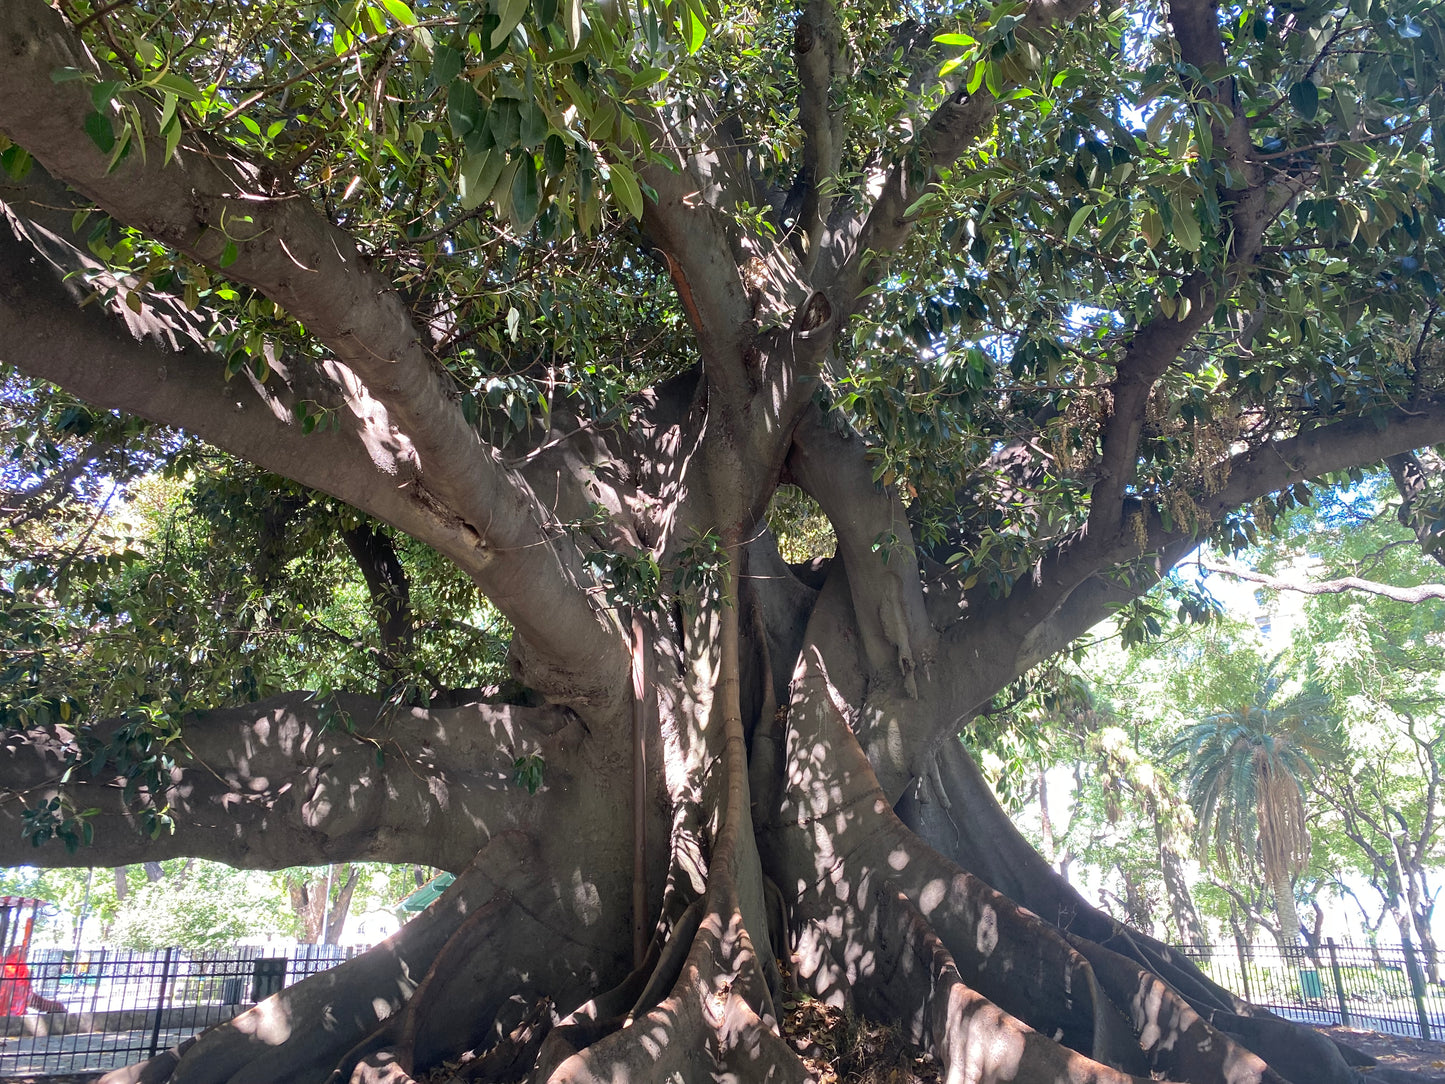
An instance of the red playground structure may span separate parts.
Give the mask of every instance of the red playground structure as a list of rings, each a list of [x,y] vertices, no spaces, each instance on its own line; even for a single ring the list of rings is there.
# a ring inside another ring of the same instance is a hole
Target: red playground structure
[[[32,1003],[32,993],[29,971],[26,961],[37,912],[44,902],[30,897],[4,896],[0,898],[0,1016],[23,1016]]]

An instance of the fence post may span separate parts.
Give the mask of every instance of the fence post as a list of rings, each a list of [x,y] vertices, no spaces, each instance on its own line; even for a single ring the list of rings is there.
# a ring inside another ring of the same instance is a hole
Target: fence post
[[[1431,1039],[1431,1029],[1424,999],[1425,991],[1424,977],[1414,951],[1412,942],[1408,935],[1402,935],[1402,945],[1406,970],[1416,1008],[1418,1022],[1421,1038],[1427,1040]]]
[[[1242,942],[1236,934],[1235,941],[1241,972],[1243,994],[1245,1002],[1252,1002],[1253,1000],[1250,990],[1246,954]]]
[[[90,1011],[92,1015],[96,1012],[99,994],[103,978],[108,948],[102,947],[99,953],[99,959],[93,976],[92,993]]]
[[[1340,1014],[1341,1026],[1348,1028],[1351,1024],[1341,972],[1337,958],[1336,945],[1333,938],[1327,938],[1326,942],[1327,946],[1331,970]]]
[[[160,1034],[162,1026],[162,1018],[166,1008],[166,1003],[173,953],[175,948],[167,948],[164,955],[159,993],[151,1040],[151,1051],[150,1055],[153,1059],[159,1052]]]

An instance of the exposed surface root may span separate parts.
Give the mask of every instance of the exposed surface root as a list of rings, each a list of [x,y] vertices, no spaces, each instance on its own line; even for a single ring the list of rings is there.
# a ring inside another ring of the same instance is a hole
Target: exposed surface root
[[[960,1080],[1117,1081],[1158,1078],[1211,1084],[1277,1084],[1281,1079],[1231,1024],[1239,1017],[1219,1011],[1228,993],[1201,985],[1197,991],[1224,1028],[1215,1026],[1147,966],[1077,935],[1067,934],[939,855],[898,820],[875,780],[832,692],[820,654],[814,652],[795,682],[779,817],[763,834],[770,874],[795,893],[790,902],[800,921],[799,979],[814,996],[903,1023],[909,1037],[926,1045]],[[1032,871],[1013,871],[1015,884],[1029,879]],[[1310,1064],[1331,1065],[1311,1053]]]
[[[224,1025],[207,1030],[181,1052],[167,1052],[151,1062],[107,1075],[106,1084],[171,1081],[181,1084],[311,1084],[349,1080],[362,1063],[371,1074],[422,1073],[467,1048],[488,1046],[512,1031],[538,995],[550,992],[576,1001],[588,980],[586,946],[573,943],[549,906],[544,872],[528,839],[513,833],[497,836],[439,901],[378,948],[275,994]],[[404,1008],[420,994],[423,1001],[409,1013]]]
[[[967,775],[939,770],[934,788],[947,799],[951,850],[943,854],[900,820],[854,733],[859,676],[852,672],[840,693],[820,648],[805,651],[783,711],[762,694],[749,749],[740,706],[736,593],[719,615],[717,651],[706,627],[693,631],[670,665],[686,665],[690,715],[673,703],[660,746],[673,829],[660,920],[640,967],[629,950],[631,869],[584,872],[582,858],[528,837],[498,834],[442,900],[380,949],[281,993],[175,1053],[111,1079],[111,1084],[501,1084],[605,1084],[758,1082],[844,1084],[1137,1084],[1156,1079],[1208,1084],[1358,1084],[1331,1042],[1246,1006],[1166,947],[1091,909],[1027,847]],[[864,1049],[889,1052],[865,1071],[858,1058]],[[978,858],[987,878],[954,861],[962,853]]]

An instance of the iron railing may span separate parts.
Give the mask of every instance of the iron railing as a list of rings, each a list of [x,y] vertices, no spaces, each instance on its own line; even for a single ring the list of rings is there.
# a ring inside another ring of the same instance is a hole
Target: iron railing
[[[0,1005],[13,1003],[23,981],[30,1008],[26,1015],[0,1016],[0,1076],[104,1070],[145,1060],[212,1025],[224,1021],[277,990],[336,965],[363,950],[303,944],[282,950],[254,946],[211,951],[99,949],[78,954],[53,950],[34,950],[26,960],[27,976],[0,975]],[[1179,949],[1216,981],[1253,1003],[1302,1022],[1354,1026],[1390,1033],[1445,1039],[1445,989],[1427,982],[1421,960],[1410,946],[1376,947],[1326,942],[1316,952],[1303,948],[1286,952],[1275,946],[1187,945]]]
[[[1209,976],[1248,1002],[1302,1022],[1350,1026],[1399,1035],[1416,1035],[1428,1039],[1445,1039],[1445,988],[1427,981],[1423,959],[1409,942],[1395,946],[1340,944],[1328,938],[1316,949],[1301,947],[1285,951],[1276,945],[1214,944],[1177,947]]]
[[[148,1059],[205,1028],[227,1020],[266,996],[356,955],[361,949],[322,945],[301,945],[282,949],[247,947],[200,951],[173,948],[154,952],[104,948],[77,953],[52,949],[31,951],[22,976],[12,965],[0,979],[0,1002],[17,1008],[28,999],[28,1013],[0,1017],[0,1078],[15,1074],[80,1072],[113,1068]]]

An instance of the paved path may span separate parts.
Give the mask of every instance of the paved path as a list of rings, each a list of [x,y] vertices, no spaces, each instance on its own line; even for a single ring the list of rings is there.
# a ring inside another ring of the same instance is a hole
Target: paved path
[[[126,1032],[64,1034],[44,1037],[29,1037],[0,1040],[0,1079],[34,1073],[66,1073],[117,1068],[150,1058],[152,1050],[152,1030],[146,1029]],[[196,1029],[162,1029],[157,1050],[165,1050],[189,1037]]]

